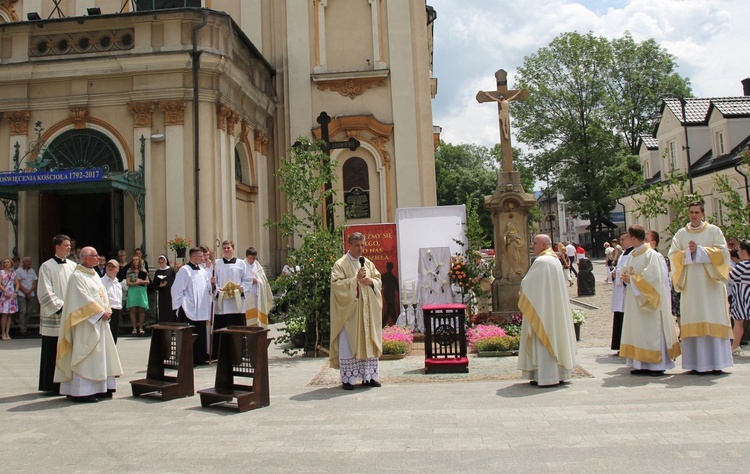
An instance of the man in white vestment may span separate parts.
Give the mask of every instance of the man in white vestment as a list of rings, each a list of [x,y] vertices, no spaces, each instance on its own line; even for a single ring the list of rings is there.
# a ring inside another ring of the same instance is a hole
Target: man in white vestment
[[[60,324],[64,303],[65,293],[70,276],[76,268],[76,263],[66,258],[70,255],[71,243],[70,237],[59,233],[52,239],[56,254],[40,266],[37,294],[40,305],[40,333],[42,338],[39,383],[38,387],[40,391],[59,394],[60,385],[54,382],[58,337],[60,333]]]
[[[112,337],[109,324],[111,313],[107,292],[100,278],[94,269],[97,264],[97,251],[92,247],[84,247],[80,253],[81,262],[70,277],[65,294],[65,302],[58,341],[57,358],[54,381],[60,384],[60,393],[69,396],[76,402],[97,402],[99,398],[111,398],[116,388],[115,377],[123,373],[116,346]]]
[[[521,291],[518,305],[523,315],[518,362],[518,367],[529,380],[532,385],[549,386],[569,381],[575,365],[575,337],[572,317],[563,269],[555,253],[551,248],[551,241],[548,235],[540,234],[533,238],[533,252],[538,256],[521,282]]]
[[[245,318],[247,326],[253,326],[268,327],[269,319],[269,314],[274,304],[273,294],[263,267],[257,259],[257,250],[250,246],[246,251],[246,258],[245,263],[247,267],[251,283],[245,301]]]
[[[212,284],[215,289],[214,296],[214,319],[212,327],[212,332],[230,326],[245,326],[244,302],[251,284],[250,276],[245,261],[235,257],[235,245],[233,241],[225,240],[222,244],[222,258],[214,262]],[[218,358],[218,349],[219,335],[214,332],[211,350],[213,359]]]
[[[718,227],[703,221],[705,215],[704,206],[701,200],[690,204],[688,208],[690,223],[678,231],[673,238],[669,254],[673,271],[672,275],[674,288],[681,293],[680,304],[680,312],[682,348],[682,369],[692,370],[695,374],[722,373],[722,369],[733,366],[731,347],[732,330],[727,304],[726,284],[729,273],[729,255],[724,235]]]
[[[680,353],[680,347],[670,305],[671,295],[665,282],[667,277],[666,266],[659,257],[658,253],[645,241],[646,233],[642,226],[634,225],[627,230],[634,248],[628,259],[627,267],[621,277],[627,288],[625,300],[625,315],[619,356],[625,357],[627,366],[632,368],[631,374],[658,376],[663,375],[664,371],[674,367],[674,361]]]
[[[193,347],[194,365],[208,365],[207,357],[208,353],[206,323],[210,318],[211,308],[211,276],[201,265],[203,258],[203,252],[200,248],[194,247],[189,250],[189,261],[178,270],[171,290],[172,302],[172,308],[177,311],[177,322],[190,323],[193,327],[193,334],[197,335]]]
[[[331,338],[330,345],[330,367],[340,369],[343,390],[353,390],[356,382],[361,379],[365,386],[380,387],[378,359],[382,353],[382,287],[381,276],[374,264],[363,256],[365,245],[365,238],[362,233],[354,232],[348,236],[349,251],[334,263],[331,274],[330,321]]]

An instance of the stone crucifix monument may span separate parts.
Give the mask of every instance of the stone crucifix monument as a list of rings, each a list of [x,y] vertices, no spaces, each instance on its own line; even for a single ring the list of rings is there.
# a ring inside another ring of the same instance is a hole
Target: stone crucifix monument
[[[531,240],[528,229],[528,212],[536,202],[533,195],[526,193],[521,184],[520,172],[513,169],[513,159],[510,128],[510,102],[515,101],[525,101],[529,96],[528,90],[507,90],[507,72],[501,68],[495,74],[498,89],[489,92],[481,91],[476,95],[477,102],[497,102],[502,156],[501,169],[498,173],[498,183],[493,195],[485,197],[485,208],[491,212],[494,230],[495,266],[493,272],[492,297],[493,313],[499,313],[506,317],[519,310],[517,304],[521,280],[530,267],[530,252],[529,247]]]

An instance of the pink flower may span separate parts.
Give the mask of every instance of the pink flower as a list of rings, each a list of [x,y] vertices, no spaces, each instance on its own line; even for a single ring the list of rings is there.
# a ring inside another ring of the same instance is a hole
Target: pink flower
[[[392,326],[387,326],[383,329],[382,334],[382,341],[393,341],[404,342],[410,345],[413,343],[413,335],[412,331],[406,328],[400,326],[394,325]]]
[[[477,341],[495,337],[501,338],[506,336],[505,330],[497,326],[491,325],[479,325],[468,329],[466,333],[468,343],[472,349]]]

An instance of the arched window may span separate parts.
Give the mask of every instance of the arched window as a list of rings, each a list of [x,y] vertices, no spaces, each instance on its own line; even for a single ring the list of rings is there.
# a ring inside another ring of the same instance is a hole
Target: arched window
[[[235,178],[235,180],[241,183],[243,182],[242,160],[241,159],[240,154],[237,148],[235,148],[234,153]]]
[[[113,141],[106,135],[98,130],[86,129],[81,130],[71,129],[60,134],[50,143],[37,161],[41,164],[40,169],[53,170],[92,168],[103,168],[105,173],[123,171],[123,165],[119,151]]]
[[[368,166],[364,159],[357,157],[351,157],[344,162],[342,169],[345,210],[345,215],[347,219],[365,218],[370,218],[371,214],[370,207],[370,197],[369,174]]]

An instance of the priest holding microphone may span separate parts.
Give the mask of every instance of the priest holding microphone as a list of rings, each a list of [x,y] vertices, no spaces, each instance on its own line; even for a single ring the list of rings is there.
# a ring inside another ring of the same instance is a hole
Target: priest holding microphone
[[[363,233],[355,232],[348,236],[349,251],[334,264],[331,276],[331,289],[330,306],[331,322],[330,363],[331,367],[340,369],[343,390],[353,390],[356,382],[361,379],[364,386],[379,387],[378,359],[382,352],[382,288],[381,275],[372,262],[364,257],[365,239]]]

